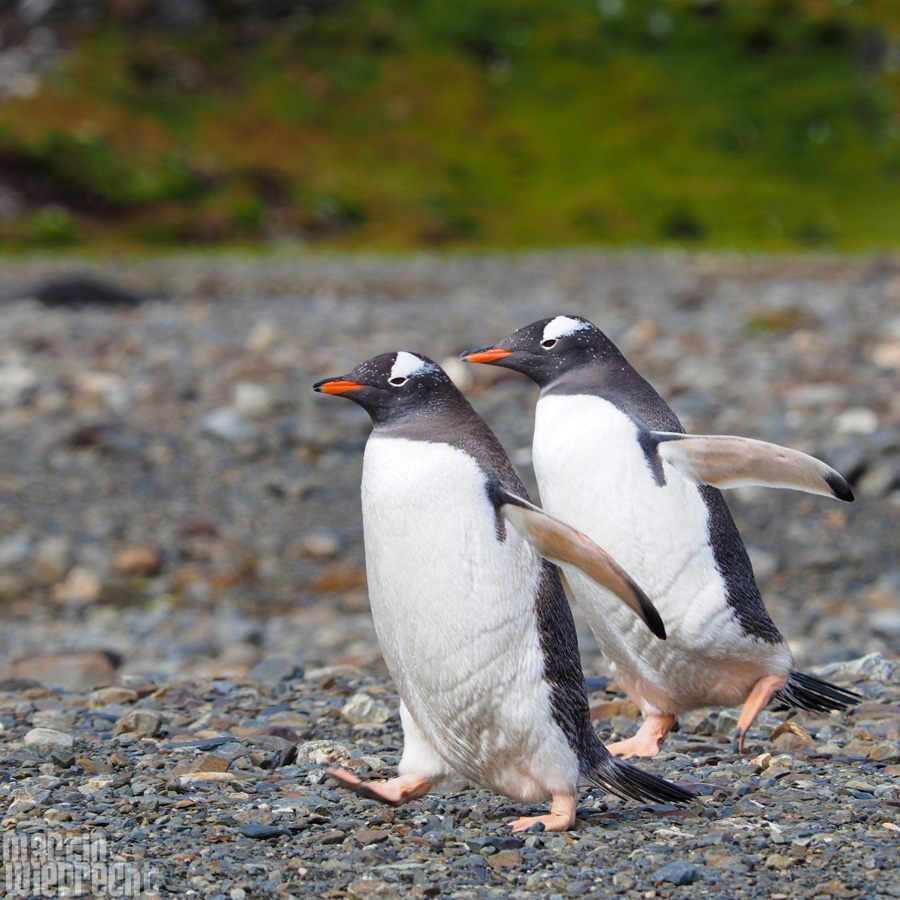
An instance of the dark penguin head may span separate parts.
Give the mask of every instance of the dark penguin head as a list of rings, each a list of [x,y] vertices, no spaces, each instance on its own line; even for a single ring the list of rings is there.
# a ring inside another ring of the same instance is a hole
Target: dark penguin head
[[[543,319],[517,330],[494,346],[465,351],[460,357],[465,361],[486,363],[514,369],[528,376],[543,388],[576,370],[586,367],[619,368],[627,364],[619,351],[603,332],[586,319],[576,316],[560,315],[551,318]]]
[[[439,408],[446,414],[448,408],[468,405],[442,369],[427,357],[404,351],[381,354],[361,363],[348,375],[319,381],[313,387],[317,392],[343,395],[361,406],[369,413],[375,426],[379,428],[392,428],[412,419],[425,420]]]
[[[574,315],[559,315],[543,319],[517,330],[494,346],[465,351],[460,357],[465,361],[487,363],[512,369],[529,377],[542,388],[542,396],[551,394],[590,395],[607,399],[645,428],[679,432],[683,430],[676,416],[655,390],[628,362],[612,341],[590,321]]]
[[[312,387],[318,392],[345,396],[363,407],[369,414],[378,433],[385,436],[449,444],[463,450],[473,457],[487,474],[498,479],[504,488],[527,497],[525,490],[497,438],[441,368],[427,357],[404,351],[382,354],[359,364],[349,375],[321,380]]]

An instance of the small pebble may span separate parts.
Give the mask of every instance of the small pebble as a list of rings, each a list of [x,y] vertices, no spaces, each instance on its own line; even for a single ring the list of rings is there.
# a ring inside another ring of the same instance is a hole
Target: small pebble
[[[133,710],[120,717],[116,724],[114,732],[115,735],[132,734],[136,737],[155,735],[160,729],[163,720],[159,713],[148,710]]]
[[[390,709],[383,703],[378,701],[366,694],[359,693],[352,696],[344,705],[342,712],[342,716],[353,724],[382,724],[390,718]]]

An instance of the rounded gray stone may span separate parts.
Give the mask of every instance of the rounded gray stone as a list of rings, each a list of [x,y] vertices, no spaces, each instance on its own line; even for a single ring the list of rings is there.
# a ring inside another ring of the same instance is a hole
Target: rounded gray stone
[[[49,756],[54,753],[70,750],[74,747],[74,740],[71,735],[52,729],[41,727],[37,727],[25,734],[24,743],[27,748],[43,755]]]

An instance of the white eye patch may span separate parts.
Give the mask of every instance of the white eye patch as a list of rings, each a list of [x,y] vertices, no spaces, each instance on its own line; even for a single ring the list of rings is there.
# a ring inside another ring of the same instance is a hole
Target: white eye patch
[[[435,368],[433,364],[429,363],[410,353],[405,351],[397,352],[395,361],[390,374],[390,380],[398,379],[406,379],[423,371],[431,371]]]
[[[567,316],[557,316],[546,325],[542,337],[542,341],[554,341],[564,336],[571,334],[589,327],[588,322],[577,320]]]

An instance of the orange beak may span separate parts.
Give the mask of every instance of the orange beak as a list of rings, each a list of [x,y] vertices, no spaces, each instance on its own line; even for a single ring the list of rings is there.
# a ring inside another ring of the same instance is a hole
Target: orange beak
[[[494,347],[474,350],[465,352],[460,358],[464,361],[478,363],[490,363],[511,355],[511,351]]]
[[[359,383],[340,379],[331,379],[316,383],[313,388],[319,392],[327,394],[341,394],[358,388],[364,386]]]

